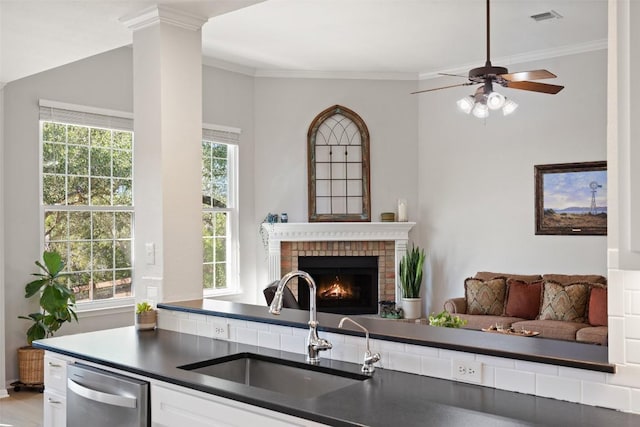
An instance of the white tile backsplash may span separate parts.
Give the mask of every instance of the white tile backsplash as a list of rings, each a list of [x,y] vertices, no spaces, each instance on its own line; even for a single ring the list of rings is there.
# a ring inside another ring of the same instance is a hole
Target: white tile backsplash
[[[495,386],[500,389],[518,392],[528,394],[535,394],[536,387],[535,380],[536,375],[531,372],[526,372],[508,369],[496,368],[495,371]]]
[[[581,381],[576,379],[571,380],[571,379],[548,375],[536,375],[536,395],[574,402],[580,402],[581,398]]]
[[[375,339],[371,339],[371,352],[381,352],[383,359],[375,366],[438,378],[452,380],[452,360],[474,360],[483,364],[482,385],[489,387],[632,412],[640,413],[640,316],[631,322],[635,332],[624,334],[631,328],[624,323],[630,319],[624,316],[624,309],[620,303],[620,316],[610,315],[610,341],[625,344],[609,347],[610,362],[619,364],[616,375],[593,371],[469,353]],[[159,309],[158,328],[210,337],[213,333],[212,324],[220,321],[229,325],[230,341],[232,341],[301,354],[305,352],[305,341],[308,334],[308,329],[262,323],[214,316],[209,316]],[[329,340],[334,346],[332,350],[320,353],[323,360],[328,358],[361,364],[365,349],[365,336],[354,336],[320,331],[319,335]],[[625,276],[625,291],[636,293],[640,288],[633,274],[631,280]],[[629,307],[630,311],[640,312],[639,302],[634,298]],[[615,312],[616,306],[610,297],[609,313]],[[638,338],[626,338],[625,335],[638,336]],[[624,300],[621,288],[619,300]],[[637,365],[628,363],[632,361],[638,361]]]
[[[631,389],[628,388],[598,383],[586,382],[586,381],[582,383],[582,398],[581,403],[584,403],[588,405],[605,407],[625,411],[631,411]]]

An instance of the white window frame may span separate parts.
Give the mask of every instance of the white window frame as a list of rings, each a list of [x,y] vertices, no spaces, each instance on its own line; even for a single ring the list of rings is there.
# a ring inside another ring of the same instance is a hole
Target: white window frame
[[[39,220],[40,228],[39,234],[40,238],[40,254],[45,248],[44,233],[43,235],[45,206],[42,199],[43,191],[43,163],[42,122],[46,121],[85,126],[106,128],[129,131],[133,132],[133,114],[120,111],[40,99],[39,104],[40,109],[39,128],[39,157],[38,161],[39,175],[39,196],[40,216]],[[132,280],[132,296],[104,300],[84,301],[76,303],[76,311],[80,313],[106,309],[119,311],[124,308],[128,310],[135,305],[135,282]],[[134,253],[135,243],[135,230],[132,224],[132,253]],[[132,279],[134,276],[135,260],[133,256],[131,262]],[[131,210],[135,216],[134,206],[136,201],[132,200]],[[108,209],[116,211],[123,208],[114,206]],[[132,177],[136,159],[132,159]]]
[[[226,212],[228,216],[228,224],[226,244],[227,284],[226,289],[209,289],[203,288],[203,297],[213,297],[242,294],[239,275],[239,195],[239,141],[241,130],[237,128],[210,124],[203,124],[203,132],[202,141],[206,141],[219,144],[226,144],[228,148],[228,170],[229,174],[228,191],[228,202],[226,208],[203,208],[201,212]]]

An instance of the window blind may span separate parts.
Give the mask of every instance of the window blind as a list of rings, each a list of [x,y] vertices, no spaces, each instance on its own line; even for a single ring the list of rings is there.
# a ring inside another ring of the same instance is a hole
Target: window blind
[[[59,103],[51,101],[40,100],[39,107],[39,116],[40,120],[65,123],[78,125],[114,129],[128,131],[133,131],[133,122],[132,115],[128,113],[69,104]]]

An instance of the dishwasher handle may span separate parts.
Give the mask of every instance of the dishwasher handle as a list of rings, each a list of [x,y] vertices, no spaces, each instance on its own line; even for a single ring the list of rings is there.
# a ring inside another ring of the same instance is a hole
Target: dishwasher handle
[[[135,397],[123,396],[106,393],[102,392],[83,386],[68,378],[67,384],[69,389],[75,393],[87,399],[114,406],[118,406],[128,408],[136,408],[137,400]]]

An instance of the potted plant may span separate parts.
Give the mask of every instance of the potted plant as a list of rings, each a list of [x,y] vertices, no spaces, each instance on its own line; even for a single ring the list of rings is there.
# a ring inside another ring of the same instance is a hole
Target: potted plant
[[[423,268],[426,257],[424,251],[418,247],[414,246],[402,257],[399,266],[399,271],[402,295],[402,306],[404,313],[404,317],[408,319],[416,319],[421,317],[421,303],[420,292],[423,276]]]
[[[31,313],[25,316],[18,317],[33,322],[26,333],[29,346],[18,348],[18,354],[20,383],[29,386],[38,386],[43,384],[44,366],[44,350],[31,347],[32,341],[50,337],[65,323],[74,320],[78,321],[75,309],[75,293],[68,287],[65,279],[70,274],[63,272],[65,264],[59,253],[52,251],[44,251],[42,261],[34,261],[41,271],[31,274],[37,278],[25,285],[25,298],[30,298],[39,293],[39,311]]]
[[[155,329],[157,320],[157,312],[149,303],[145,301],[136,304],[136,314],[135,323],[136,329],[141,330],[150,330]]]
[[[467,324],[467,320],[461,319],[458,315],[454,316],[449,313],[445,310],[436,315],[434,314],[430,315],[428,319],[429,321],[429,325],[433,326],[455,328],[459,328]]]

